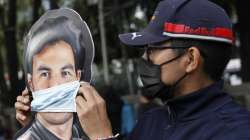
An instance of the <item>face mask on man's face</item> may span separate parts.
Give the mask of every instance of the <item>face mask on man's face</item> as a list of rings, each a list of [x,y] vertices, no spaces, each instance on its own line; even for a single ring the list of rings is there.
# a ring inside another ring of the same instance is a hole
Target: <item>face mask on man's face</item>
[[[63,84],[46,89],[40,90],[33,92],[32,93],[33,99],[31,103],[31,111],[38,112],[76,112],[76,104],[75,99],[80,86],[80,85],[79,81],[74,81],[72,82],[71,82]]]
[[[141,57],[138,61],[138,70],[140,83],[142,84],[142,94],[147,97],[152,99],[157,97],[163,100],[166,100],[172,97],[172,93],[171,95],[173,89],[186,75],[186,73],[181,77],[172,85],[167,85],[162,82],[161,77],[162,72],[161,71],[161,67],[174,61],[181,57],[184,54],[181,54],[172,59],[165,62],[159,65],[154,64],[142,58]]]

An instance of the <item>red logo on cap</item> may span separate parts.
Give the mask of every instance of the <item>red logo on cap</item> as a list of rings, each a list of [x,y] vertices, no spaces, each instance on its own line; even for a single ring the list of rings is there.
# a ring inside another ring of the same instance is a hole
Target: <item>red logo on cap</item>
[[[228,39],[233,41],[234,39],[233,35],[233,31],[231,29],[219,27],[210,29],[204,27],[192,28],[189,26],[183,24],[165,23],[164,26],[164,31],[167,32],[179,34],[186,34],[195,35],[210,36],[224,38]]]

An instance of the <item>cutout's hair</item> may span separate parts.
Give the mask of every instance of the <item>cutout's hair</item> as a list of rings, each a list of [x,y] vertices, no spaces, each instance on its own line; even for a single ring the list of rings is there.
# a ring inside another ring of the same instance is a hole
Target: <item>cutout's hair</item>
[[[80,38],[80,32],[75,29],[74,30],[74,25],[66,18],[68,17],[60,17],[56,18],[50,19],[45,20],[43,24],[37,28],[38,29],[34,31],[32,36],[29,40],[29,41],[25,47],[25,56],[24,54],[25,60],[25,66],[27,73],[31,73],[32,75],[32,64],[33,56],[34,56],[46,47],[50,46],[60,41],[64,41],[69,44],[73,51],[75,60],[76,68],[77,69],[82,69],[82,66],[80,65],[80,61],[83,61],[84,57],[84,48],[80,46],[79,42]]]

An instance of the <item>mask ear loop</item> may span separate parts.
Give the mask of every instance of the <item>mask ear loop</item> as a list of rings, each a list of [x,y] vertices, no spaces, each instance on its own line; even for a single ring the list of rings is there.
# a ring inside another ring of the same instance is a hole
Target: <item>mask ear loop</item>
[[[170,92],[172,93],[177,86],[188,74],[185,72],[185,74],[176,81],[171,87]],[[172,94],[172,96],[173,96],[173,95]]]
[[[185,72],[185,74],[181,77],[172,85],[171,84],[170,91],[170,95],[171,97],[170,98],[174,95],[172,94],[174,90],[177,86],[188,74]],[[160,66],[164,65],[178,59],[179,58],[183,56],[186,52],[187,51],[184,52],[170,60],[167,61],[161,64]],[[186,48],[181,48],[184,49]]]
[[[163,62],[162,64],[159,65],[162,66],[168,63],[172,63],[171,62],[176,60],[183,56],[186,52],[186,51],[177,56],[171,59],[166,61],[167,62]],[[185,47],[179,48],[181,47],[177,48],[179,47],[172,47],[168,49],[185,49],[190,47]]]
[[[147,47],[146,49],[147,61],[150,62],[151,62],[150,57],[150,51]]]
[[[182,56],[184,54],[181,54],[177,56],[169,60],[168,60],[165,62],[159,65],[162,66],[166,64],[171,63],[171,62],[176,60]]]

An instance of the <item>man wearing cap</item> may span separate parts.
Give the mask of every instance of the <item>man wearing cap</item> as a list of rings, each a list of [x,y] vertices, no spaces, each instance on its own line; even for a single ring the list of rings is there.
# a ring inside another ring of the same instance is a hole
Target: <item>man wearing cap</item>
[[[223,9],[215,4],[207,0],[166,0],[159,3],[149,24],[143,31],[139,32],[123,34],[119,35],[120,40],[126,45],[145,48],[144,56],[139,60],[138,65],[139,78],[143,86],[143,93],[152,98],[159,97],[164,101],[165,105],[156,109],[150,110],[140,117],[136,126],[129,140],[228,140],[250,140],[250,113],[245,109],[236,104],[228,94],[223,89],[223,82],[221,78],[226,65],[229,61],[234,40],[231,21]]]
[[[87,102],[94,100],[101,103],[103,102],[102,98],[98,95],[94,96],[88,93],[88,90],[92,87],[87,83],[91,81],[91,70],[94,54],[94,46],[91,34],[87,25],[76,12],[71,9],[64,9],[53,10],[47,11],[31,28],[26,38],[24,53],[24,67],[26,78],[27,89],[23,92],[24,99],[29,102],[28,93],[28,89],[31,93],[33,99],[29,107],[33,114],[33,120],[23,128],[16,134],[14,139],[27,140],[60,140],[78,139],[85,140],[92,140],[112,135],[111,131],[104,131],[90,135],[85,134],[82,129],[77,115],[81,115],[85,108],[91,105]],[[92,125],[91,129],[96,129],[100,126],[105,125],[108,129],[106,130],[112,130],[106,114],[105,113],[101,119],[105,122],[95,122],[94,127]],[[17,99],[18,101],[22,100],[20,95]],[[17,108],[20,104],[16,103],[15,105]],[[96,112],[91,113],[96,116]],[[85,126],[85,131],[87,130]]]
[[[137,46],[145,49],[145,53],[138,62],[138,66],[139,78],[143,86],[143,92],[147,97],[163,99],[165,106],[150,110],[141,115],[133,131],[128,140],[250,140],[250,114],[247,110],[236,104],[228,94],[223,89],[223,82],[221,78],[226,65],[230,58],[231,52],[231,48],[234,40],[231,21],[223,9],[208,0],[164,0],[159,3],[149,24],[143,31],[118,35],[120,39],[126,45],[135,47]],[[87,134],[95,133],[88,131]],[[79,116],[79,120],[83,119]]]

